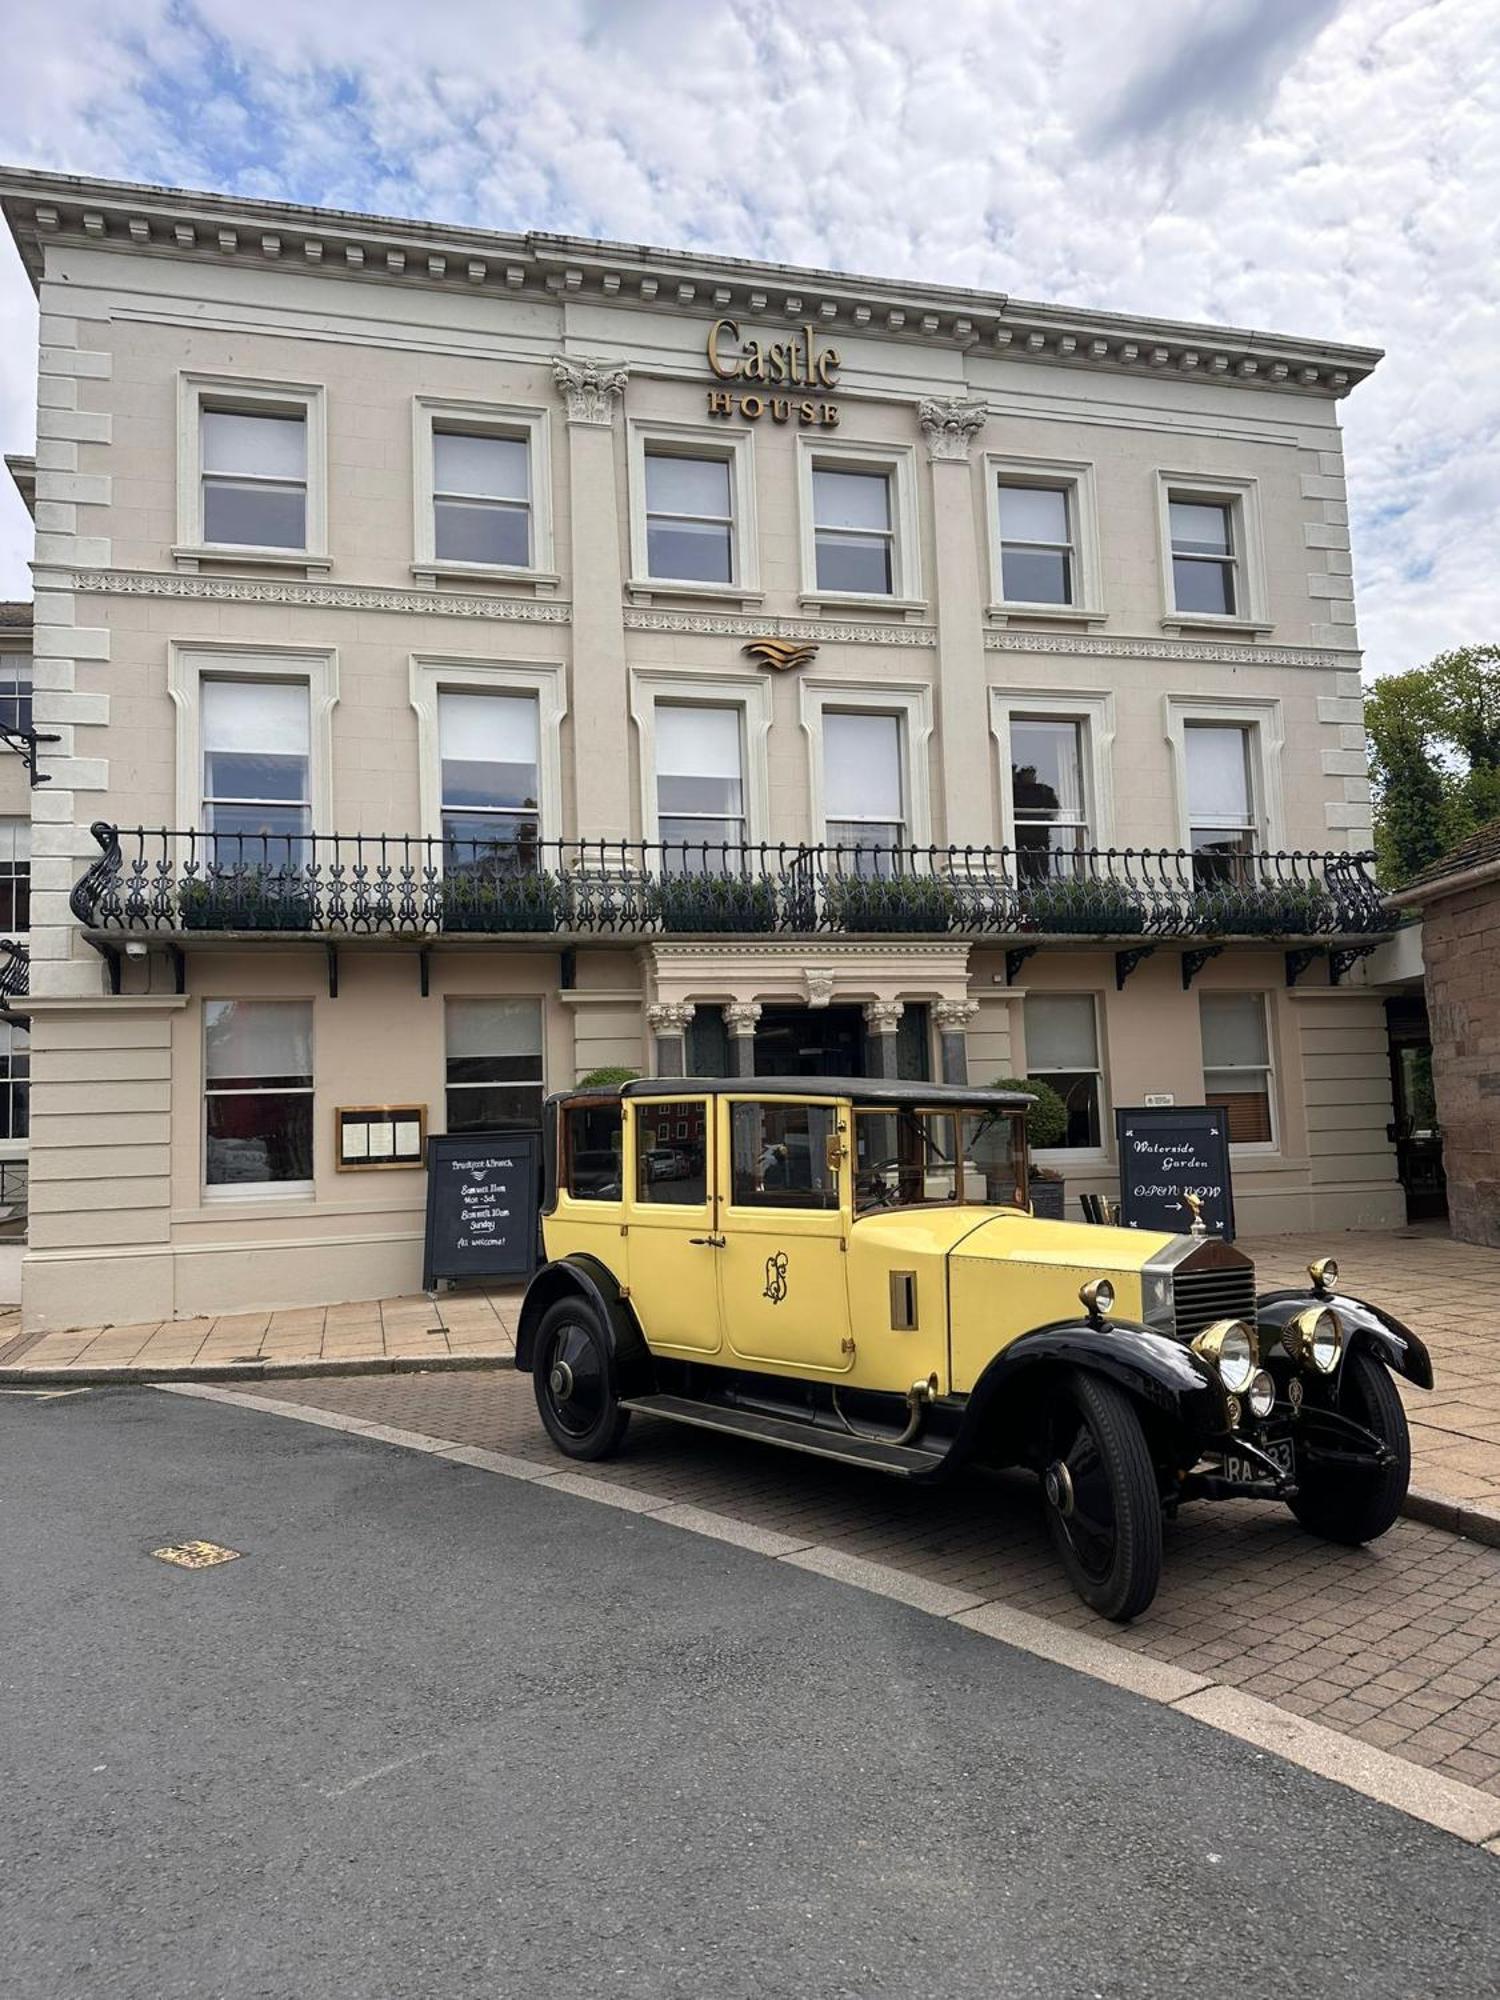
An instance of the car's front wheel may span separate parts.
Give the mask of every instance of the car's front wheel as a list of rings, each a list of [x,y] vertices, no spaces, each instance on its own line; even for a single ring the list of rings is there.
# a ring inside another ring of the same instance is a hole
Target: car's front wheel
[[[1336,1406],[1339,1412],[1370,1432],[1386,1446],[1390,1462],[1380,1468],[1343,1464],[1298,1466],[1298,1495],[1287,1503],[1302,1526],[1324,1539],[1356,1546],[1377,1538],[1391,1527],[1400,1513],[1410,1481],[1410,1442],[1406,1413],[1388,1368],[1368,1352],[1356,1349],[1345,1357]]]
[[[1054,1430],[1055,1454],[1043,1470],[1042,1479],[1049,1533],[1064,1568],[1082,1600],[1103,1616],[1120,1622],[1145,1611],[1157,1591],[1162,1566],[1162,1510],[1154,1467],[1139,1417],[1130,1399],[1110,1382],[1079,1370],[1071,1376]]]
[[[584,1299],[568,1298],[555,1303],[545,1314],[537,1331],[533,1369],[534,1391],[540,1417],[552,1440],[566,1455],[582,1460],[600,1460],[616,1452],[629,1424],[630,1412],[622,1408],[616,1394],[606,1337],[594,1310]]]

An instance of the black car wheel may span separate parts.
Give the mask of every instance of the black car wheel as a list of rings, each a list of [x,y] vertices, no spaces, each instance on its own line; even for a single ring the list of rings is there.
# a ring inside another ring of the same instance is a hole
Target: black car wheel
[[[629,1424],[630,1411],[622,1409],[615,1391],[606,1338],[593,1309],[582,1299],[563,1299],[547,1310],[538,1329],[533,1367],[534,1392],[542,1421],[555,1444],[569,1457],[596,1461],[616,1452]]]
[[[1066,1572],[1084,1602],[1106,1618],[1124,1622],[1142,1613],[1156,1594],[1162,1565],[1162,1511],[1155,1472],[1138,1414],[1128,1397],[1111,1383],[1082,1371],[1073,1373],[1054,1433],[1055,1455],[1042,1473],[1049,1532]]]
[[[1298,1495],[1287,1503],[1296,1518],[1309,1531],[1325,1539],[1357,1546],[1385,1534],[1400,1514],[1410,1481],[1410,1439],[1404,1407],[1387,1367],[1368,1352],[1355,1349],[1344,1360],[1335,1407],[1339,1412],[1378,1437],[1391,1453],[1391,1463],[1377,1470],[1298,1463]]]

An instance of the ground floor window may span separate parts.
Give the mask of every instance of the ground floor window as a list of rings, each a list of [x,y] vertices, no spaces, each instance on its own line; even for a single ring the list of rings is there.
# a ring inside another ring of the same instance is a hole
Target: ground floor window
[[[1068,1110],[1068,1129],[1061,1146],[1070,1149],[1100,1151],[1103,1144],[1103,1093],[1095,996],[1088,994],[1028,994],[1024,1003],[1027,1075],[1050,1084],[1062,1098]]]
[[[212,1000],[204,1003],[206,1144],[205,1177],[209,1188],[311,1185],[313,1177],[313,1095],[312,1002]]]
[[[22,1139],[29,1136],[29,1034],[25,1028],[14,1022],[0,1022],[0,1139]]]
[[[1200,998],[1205,1103],[1226,1109],[1230,1144],[1271,1145],[1275,1139],[1271,1061],[1265,995],[1203,993]]]
[[[543,1006],[538,999],[452,999],[446,1004],[446,1121],[449,1134],[540,1127],[544,1093]]]

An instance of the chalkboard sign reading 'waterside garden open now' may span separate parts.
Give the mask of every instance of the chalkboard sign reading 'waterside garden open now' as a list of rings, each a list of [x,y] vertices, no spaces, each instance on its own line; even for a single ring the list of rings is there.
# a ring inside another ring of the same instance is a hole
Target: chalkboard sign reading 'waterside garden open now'
[[[462,1136],[432,1136],[427,1143],[428,1172],[423,1285],[429,1292],[440,1279],[525,1277],[536,1267],[538,1238],[538,1133],[525,1131]]]
[[[1185,1234],[1191,1232],[1195,1215],[1185,1196],[1189,1193],[1201,1198],[1201,1217],[1207,1234],[1230,1241],[1235,1233],[1226,1110],[1221,1107],[1165,1106],[1116,1110],[1121,1193],[1121,1221],[1125,1226]]]

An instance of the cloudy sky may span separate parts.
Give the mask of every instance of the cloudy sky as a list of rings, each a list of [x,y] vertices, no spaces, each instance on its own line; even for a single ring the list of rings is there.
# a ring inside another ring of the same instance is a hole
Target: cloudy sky
[[[1385,346],[1388,360],[1344,408],[1353,492],[1361,629],[1372,671],[1408,666],[1444,646],[1500,636],[1500,6],[1476,0],[941,0],[353,0],[6,0],[4,154],[18,164],[497,226],[561,230],[1007,290],[1024,297],[1250,325]],[[34,321],[30,293],[8,244],[0,245],[0,444],[30,449]],[[25,517],[10,492],[0,498],[0,595],[27,595]]]

